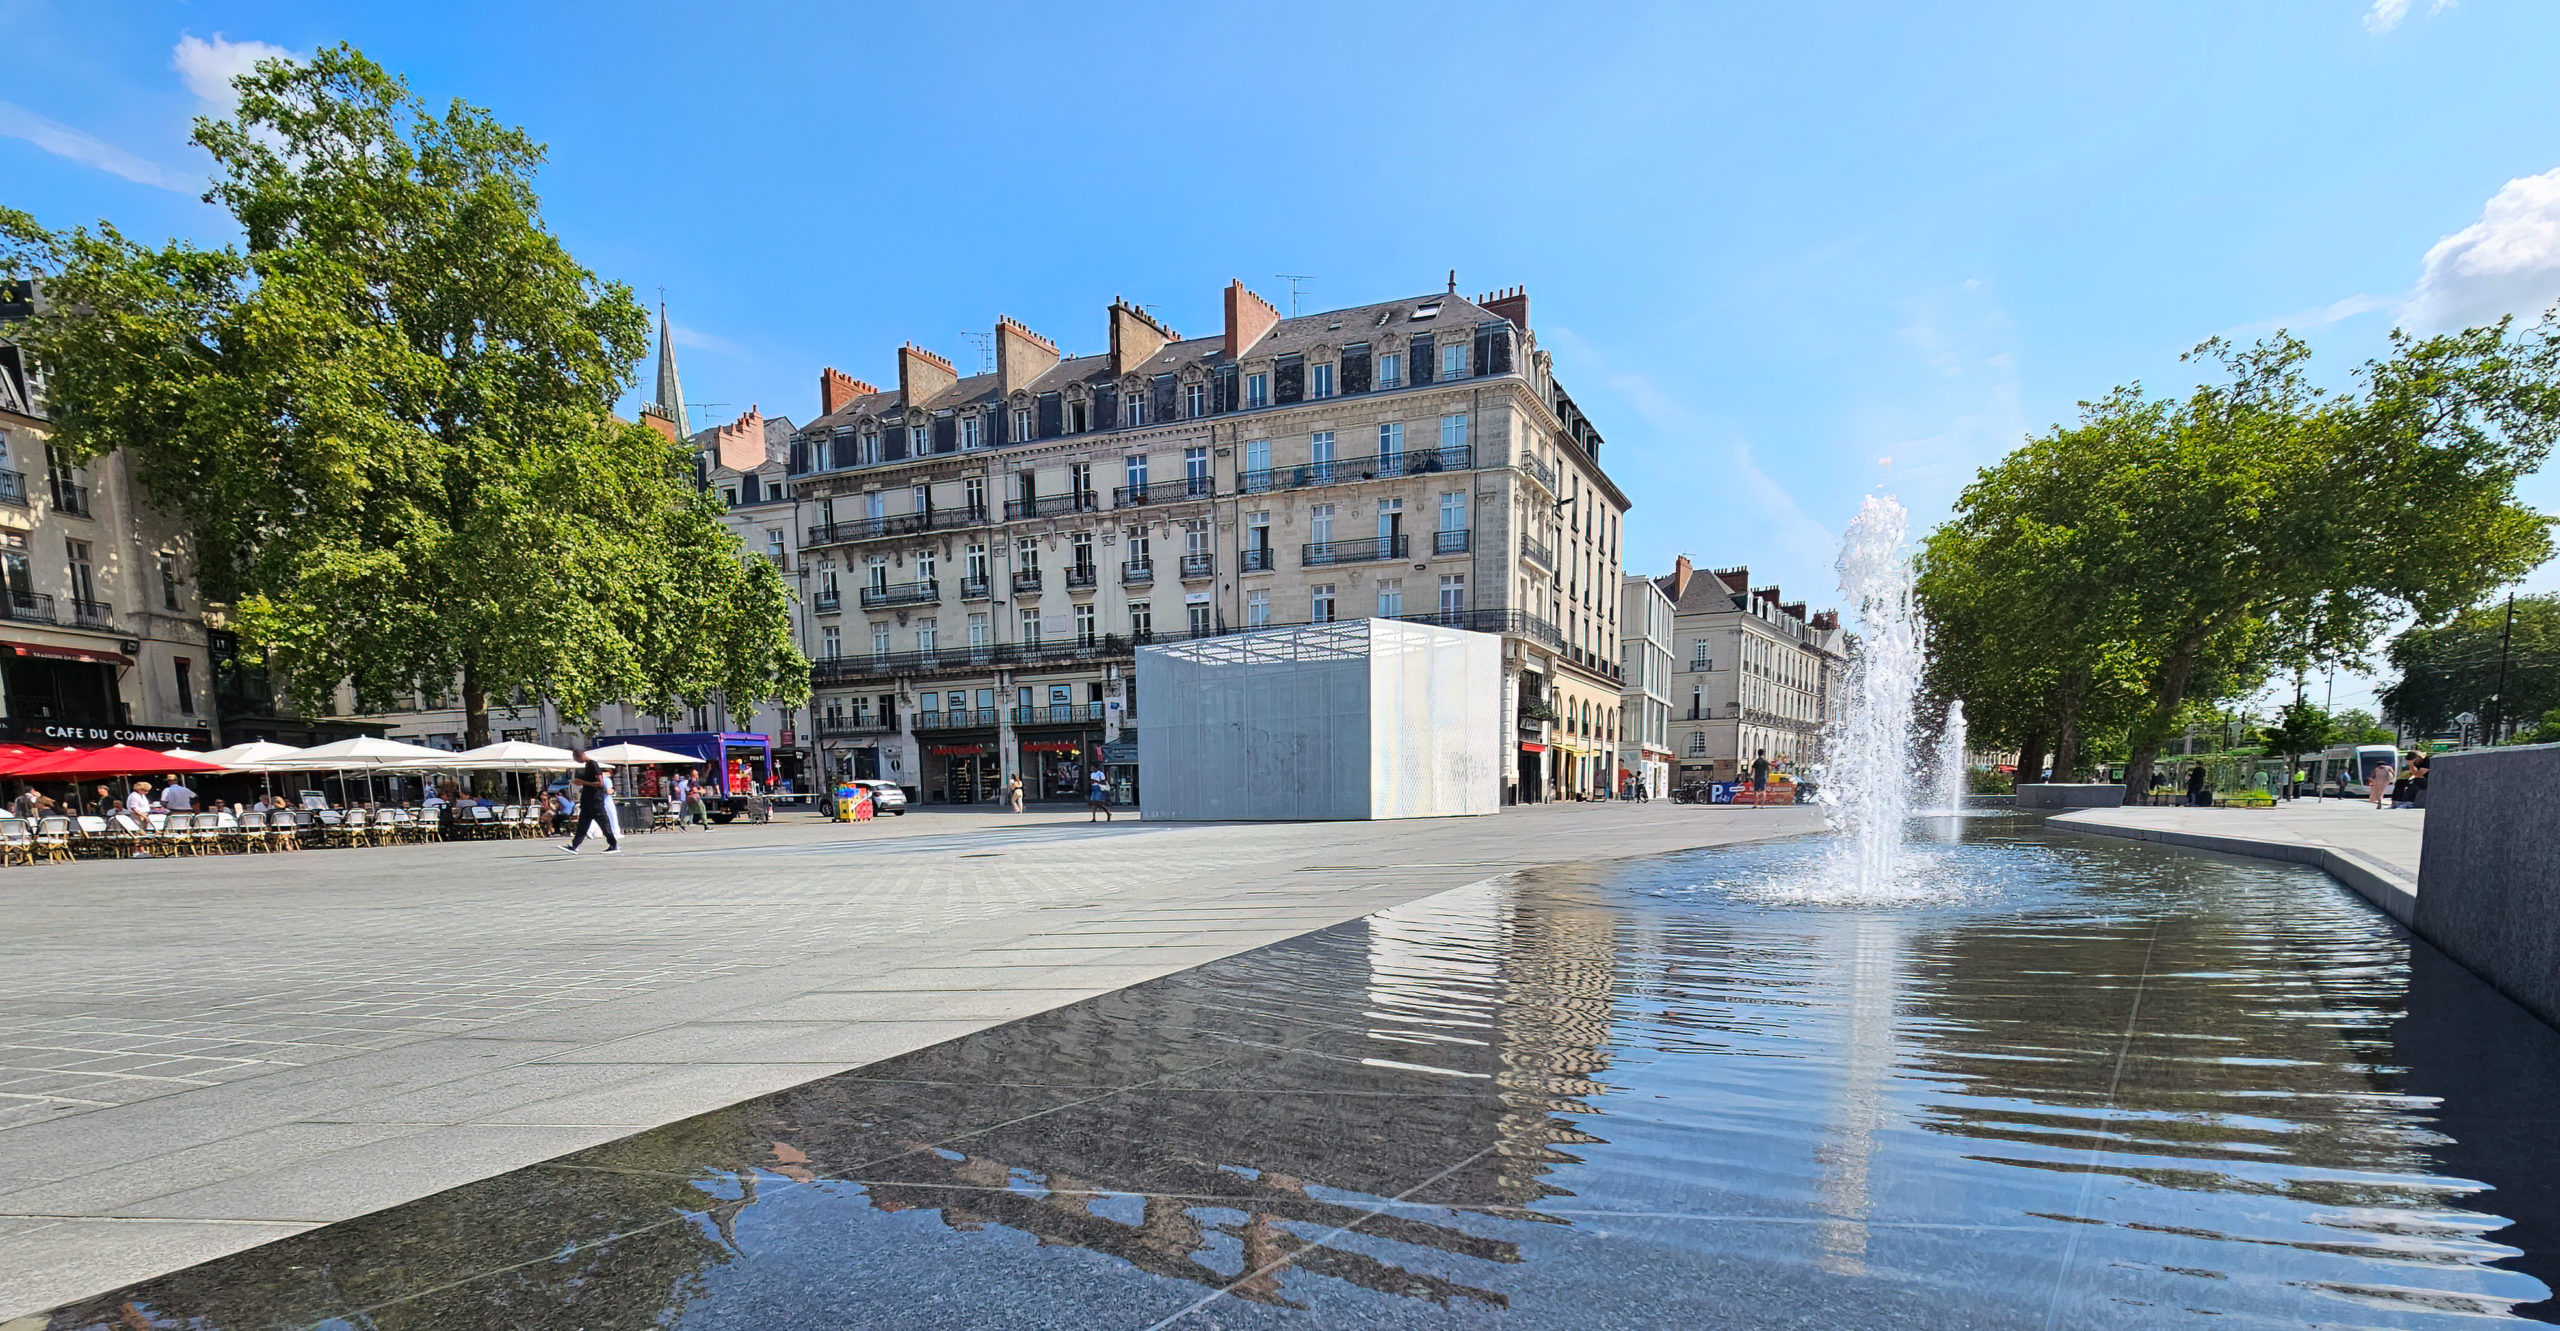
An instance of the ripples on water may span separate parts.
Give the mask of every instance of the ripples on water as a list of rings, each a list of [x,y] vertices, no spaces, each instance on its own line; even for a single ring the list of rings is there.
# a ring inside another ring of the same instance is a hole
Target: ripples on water
[[[2027,819],[1938,820],[1888,906],[1827,890],[1816,840],[1719,851],[1469,889],[243,1255],[61,1313],[53,1326],[366,1327],[1233,1326],[2417,1326],[2506,1315],[2548,1293],[2511,1239],[2549,1223],[2554,1037],[2312,872],[2043,834]]]

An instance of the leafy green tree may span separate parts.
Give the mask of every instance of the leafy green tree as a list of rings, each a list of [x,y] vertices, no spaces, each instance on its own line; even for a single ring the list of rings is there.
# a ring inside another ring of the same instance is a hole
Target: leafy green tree
[[[299,63],[269,60],[241,78],[236,120],[198,120],[194,138],[218,163],[210,200],[231,210],[246,238],[239,248],[141,245],[107,225],[52,234],[21,214],[0,218],[20,267],[46,270],[56,313],[37,320],[25,338],[49,369],[55,446],[77,457],[129,447],[142,482],[191,521],[208,595],[231,602],[244,638],[306,710],[322,707],[342,680],[369,695],[459,685],[470,743],[487,742],[489,702],[520,691],[550,697],[575,714],[620,698],[665,714],[722,692],[732,704],[806,696],[807,666],[789,639],[786,590],[768,562],[745,557],[679,447],[610,413],[646,349],[647,319],[628,289],[581,268],[542,223],[533,179],[544,152],[524,134],[459,101],[438,115],[351,46]]]
[[[1975,531],[2034,528],[2081,598],[2028,597],[2052,616],[2045,636],[2066,667],[2089,660],[2091,642],[2105,643],[2142,675],[2126,781],[2139,790],[2189,698],[2244,696],[2278,666],[2361,659],[2362,650],[2396,617],[2433,622],[2537,565],[2552,552],[2547,518],[2516,502],[2516,481],[2539,466],[2560,429],[2560,326],[2549,320],[2521,333],[2506,322],[2423,339],[2395,332],[2389,356],[2361,367],[2354,390],[2330,393],[2307,382],[2305,345],[2285,335],[2244,349],[2209,341],[2193,353],[2222,372],[2182,400],[2155,400],[2130,387],[2085,408],[2081,425],[2038,438],[1989,469],[1965,493],[1950,523]],[[1995,575],[2033,589],[2036,579],[2008,566]]]
[[[2338,742],[2339,727],[2335,719],[2320,708],[2305,701],[2298,700],[2283,709],[2274,725],[2261,730],[2259,737],[2267,755],[2291,760],[2318,753]]]
[[[2398,738],[2391,729],[2381,725],[2372,713],[2361,709],[2347,709],[2334,714],[2338,734],[2331,744],[2395,744]]]
[[[2459,715],[2467,711],[2485,720],[2494,714],[2519,721],[2538,716],[2560,704],[2560,594],[2516,595],[2512,631],[2508,632],[2506,603],[2502,600],[2471,606],[2440,625],[2414,627],[2396,636],[2385,655],[2399,674],[2379,695],[2385,710],[2414,732],[2433,733],[2450,729]],[[2506,634],[2503,688],[2500,681],[2501,636]]]

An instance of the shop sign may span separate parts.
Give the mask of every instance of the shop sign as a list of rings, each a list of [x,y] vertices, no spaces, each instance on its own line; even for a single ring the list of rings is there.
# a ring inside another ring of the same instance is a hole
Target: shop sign
[[[110,726],[89,726],[14,718],[0,719],[0,734],[10,739],[39,743],[80,745],[118,743],[148,748],[187,748],[207,751],[213,747],[211,732],[205,728]]]
[[[983,744],[964,744],[962,745],[935,745],[927,747],[927,753],[931,756],[951,757],[968,756],[987,756],[990,751],[990,746]]]
[[[1078,741],[1026,741],[1021,746],[1024,752],[1037,753],[1082,753],[1083,745]]]
[[[1519,746],[1521,751],[1532,753],[1541,753],[1546,751],[1546,747],[1543,743],[1523,742]]]
[[[1134,742],[1106,744],[1102,745],[1099,750],[1101,761],[1108,765],[1135,765],[1138,761],[1138,746]]]
[[[1185,598],[1185,604],[1202,604],[1209,603],[1213,597],[1211,592],[1187,592]]]

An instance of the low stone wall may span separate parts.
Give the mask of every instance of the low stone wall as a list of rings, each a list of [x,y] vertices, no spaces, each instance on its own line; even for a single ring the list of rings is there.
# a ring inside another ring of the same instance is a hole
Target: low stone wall
[[[2539,745],[2440,755],[2432,759],[2414,926],[2415,931],[2546,1021],[2560,1024],[2560,745]]]
[[[2015,807],[2048,809],[2117,807],[2123,804],[2124,786],[2113,783],[2027,783],[2016,786]]]

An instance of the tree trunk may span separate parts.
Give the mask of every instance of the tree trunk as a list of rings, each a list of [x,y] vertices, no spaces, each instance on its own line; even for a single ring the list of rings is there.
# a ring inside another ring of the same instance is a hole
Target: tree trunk
[[[2015,781],[2019,783],[2033,783],[2039,781],[2045,757],[2045,738],[2042,730],[2031,728],[2022,734],[2016,764]]]
[[[464,749],[476,749],[490,743],[488,694],[479,681],[475,663],[466,658],[463,668],[460,688],[462,705],[465,714]]]
[[[2198,632],[2182,643],[2164,664],[2152,711],[2130,756],[2125,777],[2128,803],[2136,802],[2146,790],[2167,730],[2183,703],[2184,692],[2193,668],[2195,657],[2210,629]]]
[[[2056,708],[2056,731],[2052,758],[2053,778],[2057,782],[2071,782],[2076,772],[2079,754],[2078,714],[2090,681],[2088,672],[2083,671],[2064,677]]]

